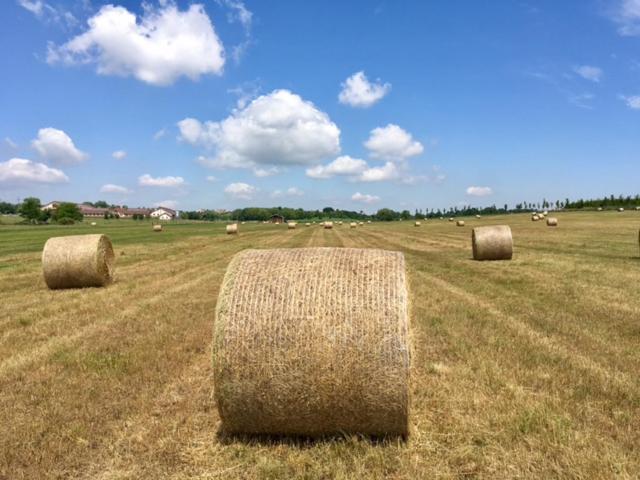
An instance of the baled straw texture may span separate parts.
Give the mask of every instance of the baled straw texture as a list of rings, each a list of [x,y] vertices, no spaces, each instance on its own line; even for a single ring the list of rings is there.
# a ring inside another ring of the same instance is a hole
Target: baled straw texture
[[[288,223],[288,229],[295,229],[297,224],[295,222],[292,222]]]
[[[455,221],[454,220],[453,216],[452,218],[451,216],[448,220],[451,222]]]
[[[414,225],[415,227],[419,227],[421,226],[421,222],[420,221],[416,221]]]
[[[539,220],[539,216],[537,215],[533,215],[531,218],[532,221],[537,221]]]
[[[100,287],[109,284],[113,278],[113,270],[114,254],[111,242],[107,236],[100,234],[91,234],[49,238],[45,244],[42,255],[42,260],[44,279],[50,289],[93,287]]]
[[[226,233],[229,234],[237,234],[238,232],[238,227],[237,223],[235,224],[230,224],[226,226]]]
[[[367,435],[408,435],[409,367],[408,296],[403,255],[398,252],[367,249],[335,248],[305,248],[301,249],[247,250],[236,255],[228,267],[217,303],[214,339],[214,372],[215,394],[223,431],[230,433],[302,435],[311,437],[343,433],[357,433]]]
[[[357,223],[355,222],[351,222],[350,224],[350,228],[357,228]]]
[[[154,232],[158,232],[162,231],[162,225],[158,224],[152,226]]]
[[[558,225],[558,221],[557,218],[553,217],[548,217],[546,220],[547,226],[556,226]]]
[[[458,220],[456,223],[456,225],[460,227],[465,226],[465,221],[461,220]]]
[[[487,226],[475,227],[472,231],[472,248],[474,260],[511,260],[513,253],[513,243],[511,230],[509,226],[503,225],[498,226]]]
[[[324,223],[324,228],[327,229],[332,229],[333,227],[333,222],[327,221],[325,222]]]

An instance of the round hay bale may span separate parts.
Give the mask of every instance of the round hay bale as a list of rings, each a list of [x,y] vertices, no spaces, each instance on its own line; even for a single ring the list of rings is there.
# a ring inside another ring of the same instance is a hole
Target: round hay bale
[[[553,217],[548,217],[546,220],[547,227],[548,226],[554,226],[554,227],[558,225],[558,221],[557,218]]]
[[[456,224],[458,227],[462,227],[465,226],[465,221],[461,220],[458,220],[456,223]]]
[[[513,253],[513,243],[511,230],[509,226],[503,225],[497,226],[484,226],[472,228],[472,248],[474,260],[511,260]]]
[[[359,226],[363,226],[364,225],[364,221],[363,223],[362,221],[358,223]]]
[[[91,226],[97,226],[97,223],[95,222],[91,222]]]
[[[598,211],[603,211],[603,208],[602,207],[598,207],[597,210]]]
[[[226,226],[226,233],[229,234],[237,234],[238,232],[238,227],[237,223],[233,223],[235,224],[230,224]]]
[[[45,244],[42,255],[42,262],[44,279],[49,289],[96,287],[104,286],[112,282],[114,269],[113,264],[115,258],[111,242],[107,236],[100,234],[90,234],[49,238]]]
[[[333,227],[333,222],[327,221],[328,222],[324,222],[324,229],[332,229]]]
[[[419,227],[421,226],[421,222],[420,221],[416,221],[414,225],[415,227]]]
[[[480,219],[482,217],[480,215],[476,215],[476,219]]]
[[[310,225],[311,227],[311,223],[307,222],[306,224],[305,222],[305,226],[309,227]]]
[[[343,221],[339,221],[338,223],[339,225],[343,225]]]
[[[158,224],[152,226],[154,232],[161,232],[163,228],[162,225]]]
[[[228,267],[217,302],[213,344],[214,390],[223,432],[235,434],[268,434],[318,436],[335,434],[392,435],[407,436],[408,430],[410,351],[409,344],[408,297],[404,260],[402,253],[381,250],[340,248],[306,248],[302,249],[246,250],[236,255]]]
[[[288,225],[288,229],[295,229],[297,224],[294,222],[289,222]]]
[[[636,206],[635,209],[636,211],[640,211],[640,206]]]
[[[617,210],[620,212],[624,212],[624,208],[622,207],[621,207]]]
[[[548,215],[548,211],[546,209],[544,212],[543,210],[543,215],[546,217]]]
[[[370,219],[369,221],[368,219],[367,224],[371,224],[372,223]]]
[[[241,225],[245,225],[246,222],[242,221],[244,222],[241,222]]]
[[[350,223],[350,228],[357,228],[357,223],[353,222]]]
[[[534,222],[539,220],[539,216],[537,215],[533,215],[531,218],[532,222],[533,220]]]
[[[453,216],[452,218],[451,216],[448,220],[450,221],[448,222],[453,222],[454,220]]]

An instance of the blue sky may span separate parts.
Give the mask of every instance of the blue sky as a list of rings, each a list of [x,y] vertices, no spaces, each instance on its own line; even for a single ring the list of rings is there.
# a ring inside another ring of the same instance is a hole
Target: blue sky
[[[183,209],[286,205],[313,208],[328,206],[369,211],[385,206],[402,209],[496,204],[637,193],[640,174],[640,0],[508,1],[330,2],[210,0],[190,1],[6,0],[0,3],[0,190],[1,200],[15,201],[31,194],[45,200],[104,200],[134,206],[161,204]]]

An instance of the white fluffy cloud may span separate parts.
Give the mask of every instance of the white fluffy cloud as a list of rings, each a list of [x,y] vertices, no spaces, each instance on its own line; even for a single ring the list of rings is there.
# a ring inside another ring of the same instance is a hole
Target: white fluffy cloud
[[[254,175],[261,178],[266,177],[272,176],[278,174],[281,170],[276,167],[270,167],[266,168],[260,167],[256,167],[253,171]]]
[[[410,157],[418,155],[422,153],[424,149],[421,143],[413,140],[412,135],[397,125],[389,124],[386,126],[373,129],[370,133],[370,137],[363,145],[369,150],[371,157],[376,158],[393,161],[402,161]]]
[[[401,176],[399,170],[394,162],[386,162],[383,166],[367,168],[357,177],[353,180],[363,182],[375,182],[393,180],[397,179]]]
[[[42,163],[37,163],[27,159],[17,158],[13,158],[5,162],[0,162],[0,184],[11,185],[16,185],[34,183],[64,183],[70,180],[61,170],[50,167]]]
[[[138,182],[140,186],[167,187],[171,188],[180,187],[186,184],[182,177],[169,176],[163,177],[155,177],[155,178],[148,174],[144,174],[138,178]]]
[[[625,96],[621,95],[620,97],[626,104],[630,109],[639,110],[640,110],[640,95],[632,96]]]
[[[39,130],[37,138],[32,140],[31,144],[40,155],[44,158],[51,161],[62,164],[74,164],[79,163],[87,159],[88,155],[77,148],[72,140],[64,131],[57,129],[48,127]]]
[[[201,122],[192,118],[187,118],[177,123],[181,140],[193,145],[215,150],[215,156],[206,159],[202,156],[199,162],[207,166],[221,168],[252,168],[259,164],[266,165],[298,165],[313,164],[338,153],[340,149],[340,130],[330,119],[327,114],[319,110],[310,102],[287,90],[275,90],[269,94],[260,96],[252,101],[244,108],[238,108],[227,118],[219,122]]]
[[[291,187],[284,191],[280,190],[275,190],[271,195],[272,198],[279,198],[287,196],[292,197],[298,196],[303,196],[304,192],[300,189],[297,187]]]
[[[257,190],[254,186],[241,182],[236,183],[231,183],[225,187],[224,192],[232,197],[237,199],[248,200],[252,199]]]
[[[615,7],[613,8],[611,16],[618,25],[618,34],[625,36],[636,36],[640,35],[640,0],[615,0]]]
[[[354,193],[351,198],[354,201],[369,204],[375,203],[379,201],[380,197],[375,195],[365,194],[359,192]]]
[[[476,186],[471,186],[466,189],[466,194],[470,196],[474,196],[479,197],[489,196],[493,194],[493,192],[492,188],[488,187]]]
[[[359,71],[348,78],[342,85],[342,89],[338,97],[340,102],[354,107],[366,108],[371,106],[383,98],[391,89],[390,83],[370,82],[363,71]]]
[[[44,3],[40,0],[18,0],[18,4],[25,9],[37,16],[42,16],[44,9]]]
[[[159,86],[170,85],[183,75],[195,81],[203,74],[221,74],[225,63],[224,48],[211,22],[202,5],[194,4],[184,11],[180,11],[172,1],[162,1],[157,8],[145,3],[143,15],[138,20],[135,14],[121,6],[105,5],[88,21],[88,30],[60,46],[50,44],[47,59],[49,63],[81,64],[96,63],[98,73],[104,75],[132,76],[146,83]]]
[[[353,158],[347,155],[345,156],[340,156],[333,161],[326,165],[320,165],[306,169],[306,175],[312,178],[325,179],[338,175],[343,176],[352,176],[357,175],[363,172],[368,168],[367,164],[364,160]]]
[[[117,150],[119,151],[115,151],[111,154],[114,159],[121,160],[123,159],[127,156],[127,152],[123,150]]]
[[[587,65],[580,65],[573,68],[574,72],[576,73],[584,79],[598,83],[601,79],[603,75],[602,69],[598,67]]]
[[[100,189],[100,192],[103,193],[127,194],[132,192],[130,190],[122,186],[117,185],[113,184],[104,184]]]

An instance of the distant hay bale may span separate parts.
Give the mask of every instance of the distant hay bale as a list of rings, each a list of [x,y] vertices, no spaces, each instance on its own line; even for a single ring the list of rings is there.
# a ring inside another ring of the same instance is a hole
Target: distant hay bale
[[[355,222],[351,222],[350,224],[350,228],[357,228],[357,223]]]
[[[513,253],[513,243],[511,230],[509,226],[503,225],[497,226],[484,226],[472,228],[472,248],[474,260],[511,260]]]
[[[333,222],[329,221],[325,221],[327,222],[324,222],[324,229],[332,229],[333,227]]]
[[[419,227],[421,226],[421,222],[420,221],[416,221],[414,225],[415,227]]]
[[[621,207],[617,210],[620,212],[624,212],[624,208],[622,207]]]
[[[155,224],[157,225],[153,225],[153,227],[152,227],[154,232],[161,232],[163,228],[164,227],[160,224]]]
[[[558,225],[558,221],[557,218],[553,217],[548,217],[546,220],[547,227],[548,226],[554,226],[554,227]]]
[[[42,255],[42,263],[45,282],[50,289],[93,287],[100,287],[109,284],[113,278],[113,270],[114,254],[111,242],[107,236],[100,234],[90,234],[50,238],[45,244]]]
[[[408,432],[410,349],[409,344],[408,297],[404,260],[402,253],[379,250],[340,248],[306,248],[302,249],[246,250],[236,255],[228,267],[217,302],[213,344],[214,390],[223,432],[234,434],[273,434],[315,437],[334,434],[393,435],[406,436]]]
[[[465,221],[461,220],[458,220],[456,223],[456,224],[458,227],[462,227],[465,226]]]
[[[531,218],[532,222],[533,220],[534,222],[539,220],[540,219],[538,215],[533,215]]]
[[[338,224],[339,225],[343,225],[343,221],[339,221]]]
[[[453,222],[454,220],[453,216],[452,218],[451,216],[448,220],[450,221],[448,222]]]
[[[598,211],[603,211],[603,208],[602,207],[598,207],[597,210]]]
[[[482,217],[480,215],[476,215],[476,219],[480,219]]]
[[[305,226],[309,227],[310,225],[311,227],[311,223],[307,222],[306,224],[305,222]]]
[[[369,221],[368,219],[367,224],[371,224],[372,223],[370,219]]]
[[[636,211],[640,211],[640,206],[636,206],[635,209]]]
[[[288,225],[288,229],[295,229],[297,224],[294,222],[289,222]]]
[[[364,221],[363,223],[362,221],[358,223],[359,226],[363,226],[364,225]]]
[[[226,226],[226,233],[229,234],[237,234],[238,232],[238,227],[237,223],[233,223],[235,224],[230,224]]]
[[[91,222],[91,226],[95,226],[98,224],[95,222]]]
[[[244,222],[241,222],[242,225],[245,225],[246,222],[242,221]]]

